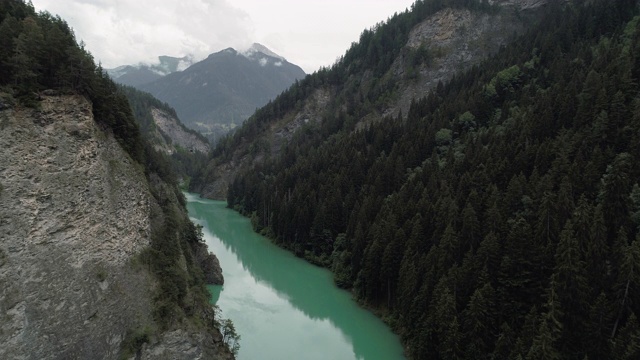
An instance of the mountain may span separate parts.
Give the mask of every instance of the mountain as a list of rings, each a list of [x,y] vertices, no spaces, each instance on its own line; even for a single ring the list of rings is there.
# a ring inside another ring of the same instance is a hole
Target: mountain
[[[226,197],[229,205],[250,217],[256,229],[301,257],[331,269],[337,284],[351,290],[357,300],[380,315],[401,335],[408,355],[415,359],[640,359],[639,335],[640,257],[640,19],[637,1],[515,1],[419,0],[410,9],[365,32],[335,65],[311,75],[256,112],[238,131],[220,142],[203,174],[191,184],[210,197]]]
[[[324,69],[301,81],[270,104],[258,110],[245,126],[237,130],[238,134],[227,139],[227,143],[218,149],[225,155],[215,158],[201,183],[202,187],[193,189],[210,198],[225,199],[229,185],[238,173],[267,158],[280,156],[300,128],[323,122],[329,110],[344,107],[351,113],[348,125],[362,128],[387,118],[407,114],[413,101],[437,86],[451,79],[457,73],[478,64],[513,39],[514,34],[522,33],[534,19],[535,9],[523,12],[520,1],[515,6],[512,1],[501,2],[500,11],[474,11],[466,7],[437,5],[437,1],[426,1],[422,15],[416,16],[417,10],[405,16],[411,20],[396,17],[396,23],[402,21],[412,24],[408,29],[380,31],[379,27],[362,33],[359,44],[353,46],[332,69]]]
[[[126,98],[93,61],[92,56],[76,44],[74,35],[66,22],[46,12],[36,12],[30,2],[6,1],[0,3],[0,282],[0,359],[129,359],[233,359],[218,329],[216,316],[210,304],[204,276],[216,281],[214,274],[203,274],[204,269],[215,269],[216,262],[208,251],[197,228],[188,218],[184,198],[166,158],[143,138]]]
[[[242,52],[229,48],[213,54],[183,71],[170,74],[152,82],[137,87],[174,107],[181,120],[188,126],[205,134],[219,135],[241,124],[258,108],[266,104],[296,81],[306,76],[301,68],[291,63],[259,44],[255,44],[249,50]]]
[[[137,87],[156,80],[174,72],[181,71],[192,65],[194,61],[192,56],[187,56],[180,58],[165,56],[158,56],[159,64],[150,64],[125,65],[112,69],[107,69],[107,72],[114,81],[120,84]]]
[[[131,105],[134,115],[143,135],[149,143],[153,145],[155,149],[170,155],[176,152],[181,151],[193,153],[198,152],[202,154],[207,154],[210,150],[210,145],[205,137],[194,130],[187,128],[180,120],[177,116],[175,109],[155,98],[150,94],[138,90],[132,87],[122,86],[119,90],[124,93]]]
[[[172,168],[182,183],[188,182],[206,163],[207,157],[210,150],[210,144],[204,136],[196,131],[188,128],[180,121],[174,109],[149,94],[127,86],[120,86],[119,89],[127,98],[135,118],[140,128],[142,137],[157,151],[167,155]]]

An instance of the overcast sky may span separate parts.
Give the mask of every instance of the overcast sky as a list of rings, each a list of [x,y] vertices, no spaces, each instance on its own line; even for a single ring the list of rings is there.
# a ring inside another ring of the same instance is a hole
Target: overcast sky
[[[414,0],[327,0],[317,1],[295,0],[58,0],[31,0],[37,10],[46,10],[65,19],[74,30],[78,41],[83,40],[87,48],[106,69],[121,65],[157,61],[158,55],[183,56],[191,53],[198,59],[203,59],[209,54],[230,47],[241,50],[256,42],[263,44],[289,61],[302,67],[308,74],[323,66],[329,66],[346,51],[352,42],[357,41],[362,31],[411,6]]]

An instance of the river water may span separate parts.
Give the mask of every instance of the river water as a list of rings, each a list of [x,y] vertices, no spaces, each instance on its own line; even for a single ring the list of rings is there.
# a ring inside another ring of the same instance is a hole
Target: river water
[[[222,266],[225,282],[224,286],[211,286],[212,302],[218,305],[222,311],[222,317],[231,319],[241,337],[238,360],[322,359],[343,360],[357,359],[372,360],[385,360],[404,359],[400,342],[384,323],[368,311],[361,308],[352,300],[350,293],[335,287],[330,271],[312,265],[273,244],[267,239],[254,232],[248,219],[227,208],[225,202],[205,200],[193,194],[186,194],[189,214],[194,223],[202,225],[205,240],[210,250],[216,254]]]

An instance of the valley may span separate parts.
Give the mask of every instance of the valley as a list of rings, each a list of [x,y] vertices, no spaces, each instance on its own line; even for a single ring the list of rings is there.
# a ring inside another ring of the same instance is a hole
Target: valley
[[[262,33],[261,41],[280,50],[291,34],[264,34],[243,4],[197,4],[186,0],[183,9],[201,6],[186,23],[179,8],[137,9],[126,3],[85,5],[83,14],[103,26],[130,24],[119,17],[149,12],[166,20],[159,28],[142,15],[131,29],[134,43],[182,34],[173,56],[160,56],[154,64],[139,59],[105,71],[64,19],[36,9],[30,1],[14,0],[0,3],[0,309],[0,358],[208,359],[616,359],[640,359],[640,166],[640,1],[632,0],[605,1],[541,0],[420,0],[362,31],[343,54],[310,74],[247,35]],[[112,57],[141,51],[123,45],[102,53]],[[214,7],[229,19],[203,22],[197,15],[212,14]],[[315,34],[302,26],[293,34],[311,43]],[[91,6],[120,16],[105,18],[86,12]],[[231,39],[233,47],[219,45],[219,39]],[[312,48],[298,42],[299,54]],[[179,32],[167,18],[182,23]],[[370,9],[349,10],[356,16]]]

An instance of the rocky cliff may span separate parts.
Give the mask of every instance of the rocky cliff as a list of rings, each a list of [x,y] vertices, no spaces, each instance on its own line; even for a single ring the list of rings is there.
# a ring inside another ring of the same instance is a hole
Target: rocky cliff
[[[153,108],[151,111],[153,119],[157,127],[155,138],[159,140],[158,148],[170,154],[176,151],[176,146],[191,152],[197,151],[206,154],[210,151],[210,144],[191,132],[186,131],[185,129],[176,117],[161,109]],[[168,142],[160,132],[160,131],[170,139]]]
[[[159,206],[151,193],[143,168],[124,151],[113,137],[94,123],[91,104],[81,96],[47,96],[41,99],[38,109],[5,106],[0,112],[0,344],[0,359],[86,359],[93,358],[116,359],[126,354],[123,349],[133,333],[147,327],[143,358],[228,358],[218,340],[203,328],[186,323],[167,332],[156,331],[152,310],[156,280],[149,272],[139,254],[151,244],[153,209]]]

